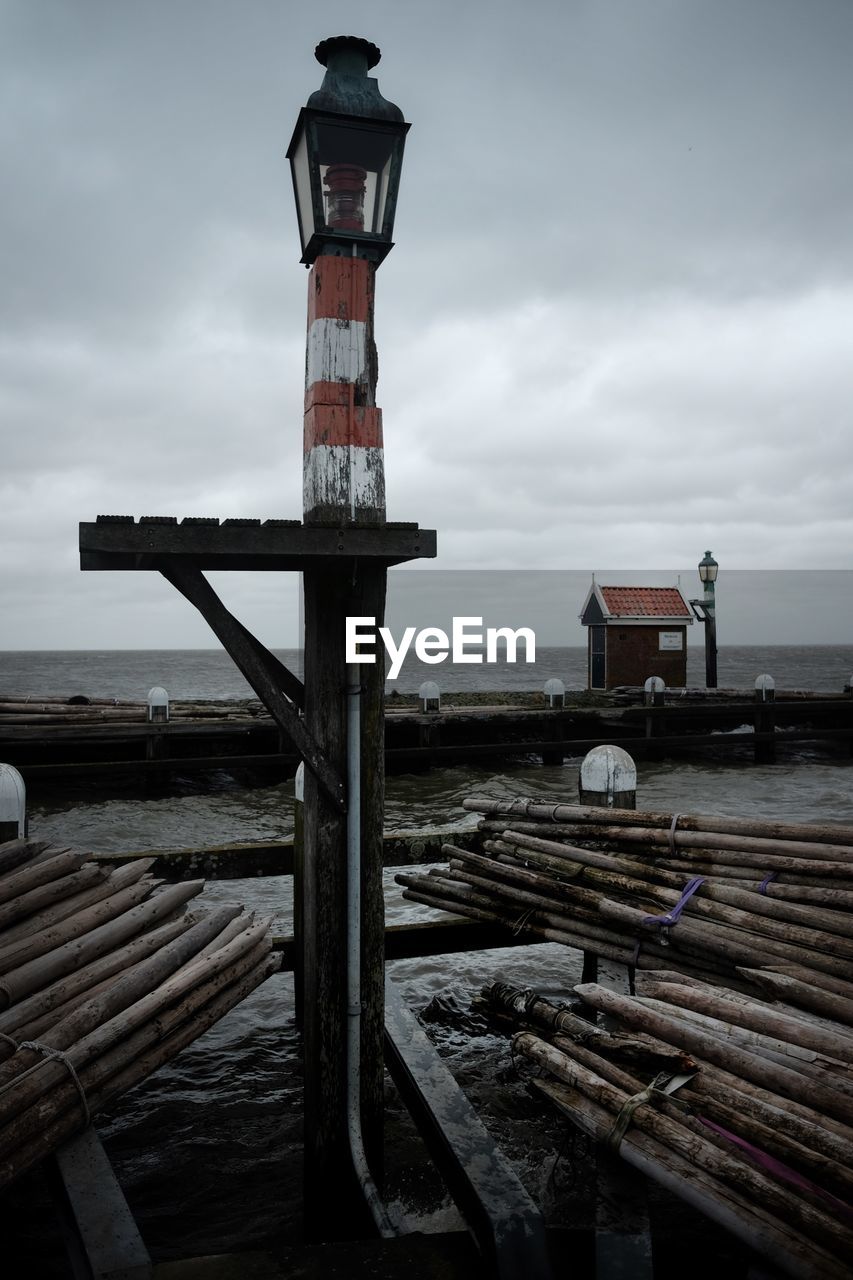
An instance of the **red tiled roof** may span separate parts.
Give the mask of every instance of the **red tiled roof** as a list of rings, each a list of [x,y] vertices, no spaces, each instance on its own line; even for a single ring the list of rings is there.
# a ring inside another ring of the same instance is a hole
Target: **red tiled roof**
[[[634,587],[600,586],[600,591],[609,612],[612,616],[635,617],[662,617],[671,618],[680,617],[691,618],[690,611],[679,590],[674,587]]]

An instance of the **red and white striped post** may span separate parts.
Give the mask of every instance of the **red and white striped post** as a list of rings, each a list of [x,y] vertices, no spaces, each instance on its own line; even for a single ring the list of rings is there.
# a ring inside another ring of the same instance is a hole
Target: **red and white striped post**
[[[383,524],[385,520],[385,492],[382,414],[375,402],[377,360],[373,333],[375,264],[363,258],[323,254],[316,259],[309,276],[304,433],[303,500],[304,518],[307,523]]]

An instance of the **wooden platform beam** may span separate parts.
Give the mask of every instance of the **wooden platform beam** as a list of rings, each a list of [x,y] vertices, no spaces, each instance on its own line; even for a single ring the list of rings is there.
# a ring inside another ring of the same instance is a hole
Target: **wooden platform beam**
[[[302,571],[312,566],[316,569],[340,568],[353,560],[374,559],[386,566],[436,556],[436,533],[411,523],[389,523],[371,527],[346,524],[306,525],[298,521],[249,519],[227,520],[161,517],[100,516],[93,522],[79,523],[79,544],[82,570],[92,571],[118,570],[159,570],[162,557],[180,556],[201,570]]]
[[[487,1262],[488,1273],[500,1280],[549,1280],[552,1276],[544,1223],[540,1213],[407,1006],[401,998],[393,982],[386,983],[385,1043],[387,1064],[391,1074],[436,1161]]]
[[[151,1260],[106,1153],[94,1128],[90,1126],[64,1143],[51,1158],[55,1196],[66,1240],[73,1275],[84,1280],[150,1280],[152,1273]]]

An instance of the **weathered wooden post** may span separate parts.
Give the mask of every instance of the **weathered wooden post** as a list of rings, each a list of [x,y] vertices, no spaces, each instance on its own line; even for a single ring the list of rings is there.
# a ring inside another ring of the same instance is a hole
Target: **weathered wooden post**
[[[359,830],[354,834],[346,814],[332,804],[310,772],[305,773],[302,920],[304,944],[303,1009],[305,1084],[305,1228],[309,1237],[352,1236],[365,1221],[357,1184],[365,1188],[365,1169],[359,1169],[361,1143],[373,1180],[381,1177],[383,1098],[384,938],[382,843],[384,803],[384,666],[381,661],[359,666],[360,766],[353,775],[347,747],[346,618],[384,620],[387,565],[363,560],[354,565],[305,571],[305,725],[332,767],[343,776],[360,776],[360,795],[347,795],[347,807],[359,806]],[[389,247],[406,125],[399,109],[380,95],[377,81],[366,74],[381,56],[374,44],[352,37],[336,37],[318,45],[315,57],[328,68],[322,85],[302,111],[289,149],[305,264],[309,266],[303,486],[304,524],[337,528],[383,526],[386,518],[382,418],[376,403],[377,359],[373,335],[375,271]],[[360,901],[360,1008],[348,1007],[347,927],[352,901]],[[347,864],[354,838],[359,841],[360,884],[347,883]],[[346,1029],[354,1017],[360,1027],[354,1047]]]
[[[559,678],[549,678],[542,689],[546,709],[558,711],[565,709],[565,685]],[[543,748],[542,758],[544,766],[562,766],[564,755],[562,745],[558,745],[551,749]],[[556,720],[543,727],[545,735],[559,743],[562,737],[563,726],[560,720]]]
[[[633,1280],[652,1280],[651,1239],[644,1181],[604,1148],[596,1152],[597,1193],[596,1198],[596,1274],[603,1277],[629,1277]],[[591,750],[582,761],[579,780],[580,804],[611,808],[636,809],[637,771],[635,762],[625,750],[613,745],[602,745]],[[608,965],[600,973],[597,955],[584,952],[582,982],[596,982],[622,994],[633,993],[634,968]]]
[[[418,747],[424,751],[432,752],[441,745],[441,692],[437,682],[428,680],[421,683],[418,690],[419,711],[430,718],[426,721],[421,721],[418,725],[417,733]],[[423,761],[423,767],[428,769],[435,758],[431,754]]]
[[[0,843],[26,837],[27,831],[26,788],[23,778],[18,770],[9,764],[1,763],[0,768]]]
[[[146,737],[146,760],[162,760],[168,755],[168,741],[163,732],[163,726],[168,724],[170,717],[170,703],[167,691],[162,686],[154,686],[148,691],[146,720],[150,727]]]
[[[303,1009],[304,938],[303,919],[304,855],[304,786],[305,770],[304,763],[300,763],[294,776],[293,867],[292,886],[293,898],[292,917],[294,949],[294,1007],[297,1026],[302,1027]]]
[[[582,805],[610,808],[636,809],[636,766],[631,756],[623,749],[614,745],[601,745],[588,752],[581,764],[579,775],[579,800]],[[582,982],[597,982],[597,958],[594,953],[584,952]]]
[[[755,696],[756,706],[754,726],[755,737],[754,758],[756,763],[774,763],[776,756],[774,738],[759,739],[759,735],[774,734],[775,717],[772,705],[775,701],[775,680],[771,675],[764,673],[755,679]]]
[[[666,686],[662,676],[650,676],[645,680],[643,697],[644,705],[648,708],[663,708],[665,704]],[[648,741],[657,736],[662,736],[665,731],[665,723],[661,714],[655,715],[648,712],[645,717],[645,736]],[[660,748],[656,750],[649,749],[647,754],[652,758],[659,753]]]

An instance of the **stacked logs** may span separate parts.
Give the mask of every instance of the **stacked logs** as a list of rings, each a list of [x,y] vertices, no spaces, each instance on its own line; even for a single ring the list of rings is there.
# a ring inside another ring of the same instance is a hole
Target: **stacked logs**
[[[624,811],[520,801],[502,802],[471,798],[464,807],[484,814],[482,852],[468,852],[446,844],[447,869],[397,876],[407,898],[475,919],[495,922],[641,969],[668,968],[703,979],[722,975],[736,984],[741,968],[771,970],[765,981],[804,1007],[836,1016],[853,998],[853,984],[848,980],[853,954],[853,829]]]
[[[102,724],[147,723],[148,713],[147,699],[113,699],[82,696],[69,698],[59,695],[20,695],[0,694],[0,726],[72,726]],[[235,700],[170,700],[169,722],[208,720],[223,721],[269,718],[264,706],[256,699]]]
[[[0,1187],[4,1186],[89,1122],[91,1115],[169,1061],[280,966],[271,949],[270,920],[256,921],[236,905],[189,913],[185,905],[203,889],[203,880],[164,886],[148,874],[155,859],[142,859],[111,872],[80,853],[24,839],[0,845]]]
[[[544,1073],[530,1082],[581,1130],[718,1222],[787,1275],[816,1280],[842,1280],[853,1266],[853,1098],[848,1069],[853,1061],[853,1029],[781,1008],[754,995],[747,997],[667,971],[639,975],[640,996],[627,998],[596,984],[581,984],[574,991],[588,1008],[606,1014],[616,1030],[604,1030],[568,1009],[559,1008],[531,993],[496,984],[484,989],[480,1005],[500,1023],[515,1030],[512,1047]]]

